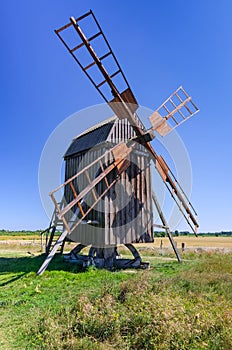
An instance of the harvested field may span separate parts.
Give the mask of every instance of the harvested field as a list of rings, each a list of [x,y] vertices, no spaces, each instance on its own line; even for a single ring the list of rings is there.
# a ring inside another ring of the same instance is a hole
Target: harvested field
[[[174,238],[178,248],[181,249],[183,242],[185,246],[185,250],[190,251],[210,250],[217,251],[223,251],[227,252],[232,251],[232,237],[220,237],[208,236],[210,237],[202,236],[198,237],[190,236],[179,236]],[[40,237],[35,235],[30,237],[26,236],[10,236],[0,236],[0,251],[14,249],[18,248],[18,249],[23,251],[29,247],[32,247],[36,251],[41,252],[41,241]],[[170,243],[168,237],[162,238],[155,238],[154,243],[139,243],[134,245],[138,248],[153,249],[158,250],[162,247],[163,250],[171,249]],[[75,246],[75,243],[69,243],[65,245],[67,251],[71,249]]]

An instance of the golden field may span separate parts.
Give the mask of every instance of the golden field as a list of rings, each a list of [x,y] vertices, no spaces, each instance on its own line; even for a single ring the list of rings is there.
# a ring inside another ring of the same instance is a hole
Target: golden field
[[[219,250],[232,251],[232,237],[222,237],[208,236],[210,237],[202,236],[198,237],[192,236],[181,236],[175,237],[174,235],[174,240],[176,243],[178,248],[181,249],[183,242],[186,250]],[[0,237],[0,251],[7,249],[8,250],[12,249],[23,250],[27,249],[28,246],[33,247],[38,253],[41,252],[41,240],[39,236],[9,236],[5,235]],[[170,242],[168,237],[156,237],[153,243],[139,243],[135,244],[136,247],[141,248],[143,247],[149,250],[155,249],[156,250],[161,248],[161,244],[164,250],[171,248]],[[65,250],[69,251],[77,244],[75,243],[66,244]]]
[[[181,244],[184,243],[186,248],[231,248],[232,250],[232,237],[208,237],[202,236],[204,237],[186,236],[177,236],[179,237],[174,237],[174,241],[177,243],[177,247],[181,248]],[[155,238],[155,242],[151,244],[155,247],[159,248],[161,244],[161,239],[162,241],[163,247],[166,248],[170,246],[170,244],[169,240],[166,236],[165,238]]]

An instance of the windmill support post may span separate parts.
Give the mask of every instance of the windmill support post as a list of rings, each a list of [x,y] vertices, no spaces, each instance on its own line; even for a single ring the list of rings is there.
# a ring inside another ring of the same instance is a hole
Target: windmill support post
[[[173,238],[170,230],[168,226],[168,224],[164,215],[161,208],[157,198],[153,190],[152,194],[152,198],[158,213],[163,225],[163,229],[164,228],[169,239],[176,256],[179,262],[182,262],[182,259],[178,249]]]
[[[141,257],[139,253],[133,244],[125,244],[125,247],[130,251],[133,256],[133,259],[120,257],[117,251],[117,246],[112,247],[98,248],[91,246],[87,255],[79,254],[83,248],[87,246],[79,244],[68,254],[64,255],[65,262],[69,262],[74,263],[83,267],[94,266],[98,268],[105,268],[109,270],[115,269],[140,268],[145,269],[149,268],[149,262],[144,262]]]

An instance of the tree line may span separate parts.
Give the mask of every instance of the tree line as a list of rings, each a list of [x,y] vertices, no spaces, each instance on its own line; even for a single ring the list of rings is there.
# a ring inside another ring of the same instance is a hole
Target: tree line
[[[227,236],[232,236],[232,231],[222,231],[218,232],[210,232],[198,233],[198,236],[203,236],[207,237],[208,236],[213,236],[217,237],[224,236],[229,237]],[[195,235],[191,232],[187,231],[180,231],[176,230],[172,232],[173,236],[177,236],[175,237],[182,236],[190,236]],[[163,231],[154,231],[154,237],[165,237],[166,235],[167,234]]]

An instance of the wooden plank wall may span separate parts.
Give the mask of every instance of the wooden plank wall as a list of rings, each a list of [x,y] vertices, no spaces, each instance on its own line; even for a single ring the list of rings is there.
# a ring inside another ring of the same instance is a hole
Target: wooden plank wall
[[[141,240],[146,241],[153,240],[153,220],[151,190],[151,175],[150,160],[148,154],[142,145],[138,145],[130,158],[131,164],[127,171],[122,174],[120,179],[115,186],[111,188],[108,195],[96,205],[95,219],[99,219],[103,228],[99,229],[90,225],[83,225],[79,226],[78,230],[72,234],[71,238],[76,241],[81,241],[82,237],[85,237],[85,241],[95,246],[102,245],[102,241],[106,245],[114,245],[124,243],[130,243]],[[89,164],[101,155],[105,153],[109,143],[117,144],[120,141],[125,141],[136,135],[128,120],[117,120],[110,133],[104,145],[91,150],[84,155],[82,151],[79,155],[75,155],[66,159],[66,164],[65,179],[69,178],[77,172],[82,162]],[[65,188],[65,196],[68,202],[74,198],[70,188]],[[85,179],[80,179],[79,187],[85,186]],[[91,177],[94,178],[97,168],[92,171]],[[105,159],[106,165],[111,159]],[[77,183],[74,183],[75,188],[77,191]],[[91,197],[87,200],[91,202]],[[104,219],[102,214],[100,213],[104,213]]]

